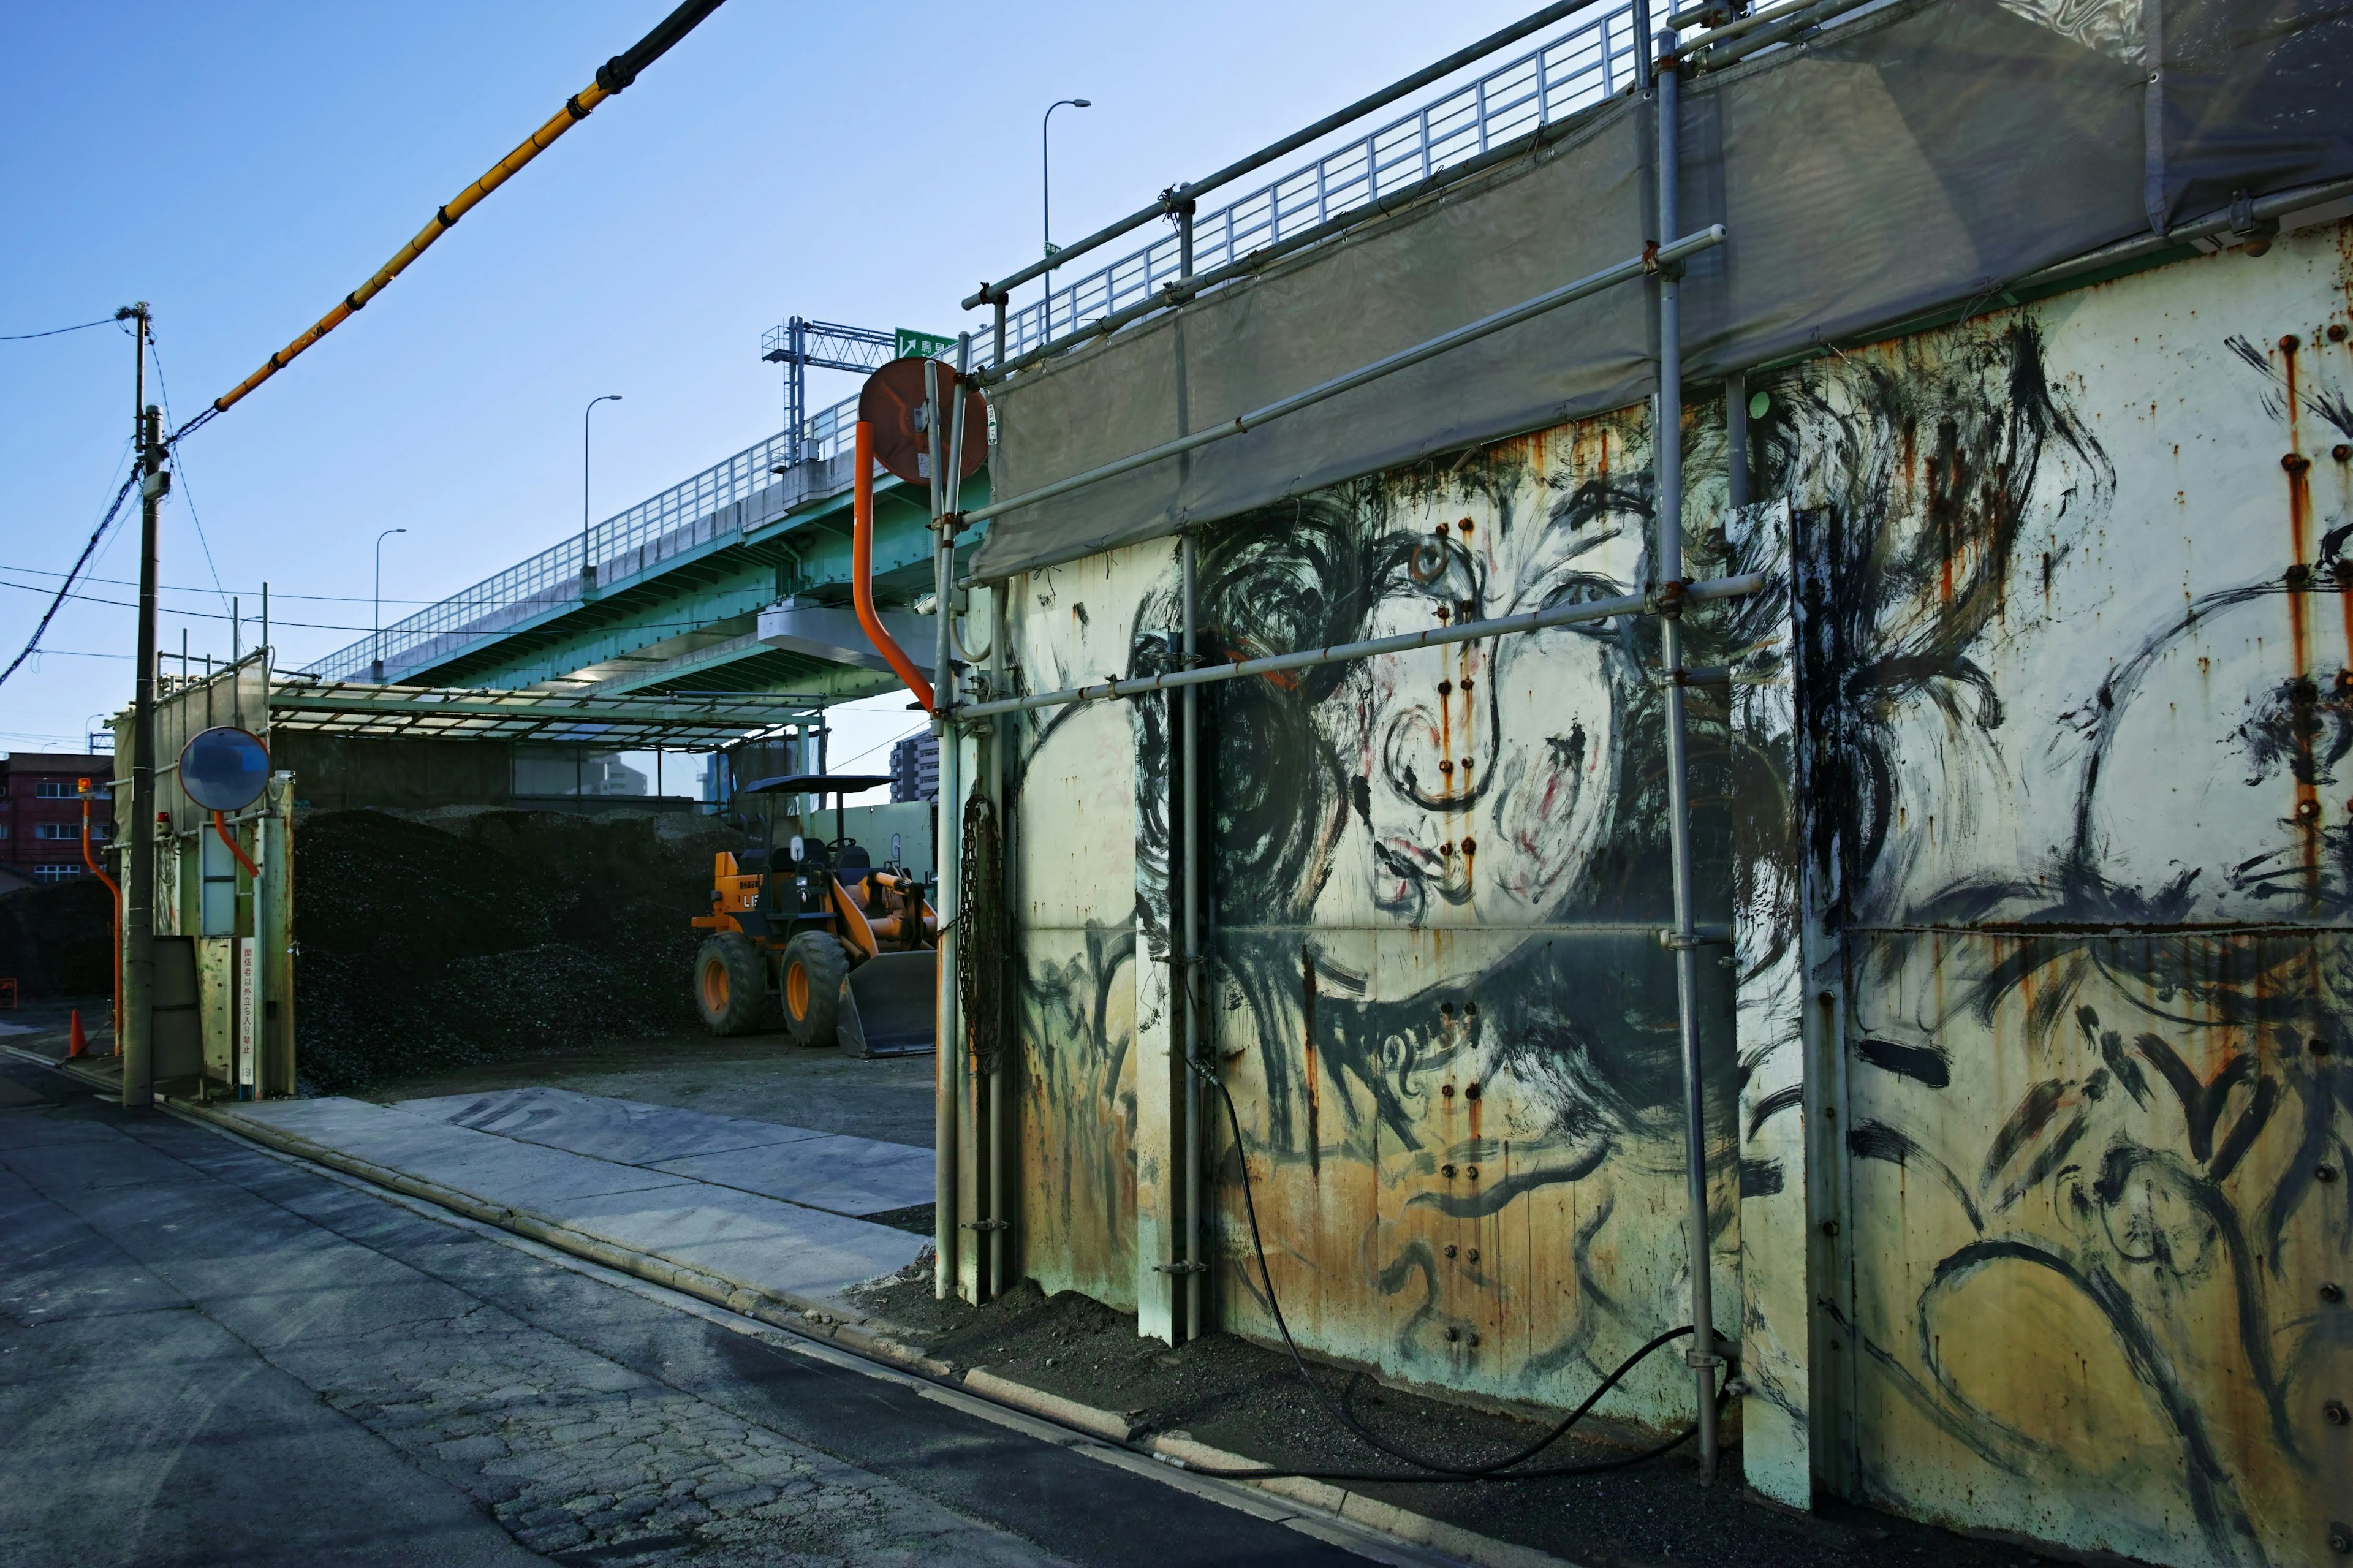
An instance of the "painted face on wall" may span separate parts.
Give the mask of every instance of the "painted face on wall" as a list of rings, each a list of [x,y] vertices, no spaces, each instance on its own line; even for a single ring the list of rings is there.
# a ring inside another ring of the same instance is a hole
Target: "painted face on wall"
[[[1628,628],[1612,620],[1379,657],[1356,665],[1314,716],[1347,773],[1352,809],[1335,858],[1346,873],[1325,887],[1316,912],[1327,920],[1368,915],[1411,924],[1519,928],[1543,920],[1572,888],[1607,834],[1621,745],[1621,689],[1631,665]],[[1575,433],[1527,439],[1493,457],[1476,488],[1409,480],[1382,488],[1369,552],[1374,571],[1362,635],[1380,638],[1629,593],[1640,579],[1648,500],[1624,479],[1636,460],[1622,425],[1600,420]]]

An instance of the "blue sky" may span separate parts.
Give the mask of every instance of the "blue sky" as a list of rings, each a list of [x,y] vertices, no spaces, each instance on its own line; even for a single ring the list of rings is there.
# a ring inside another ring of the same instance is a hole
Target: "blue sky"
[[[1038,254],[1038,114],[1060,96],[1095,102],[1054,117],[1056,237],[1066,241],[1508,21],[1521,8],[1478,1],[1441,9],[1391,0],[1270,6],[1214,0],[1173,10],[1030,3],[822,7],[735,0],[470,216],[358,317],[183,448],[179,485],[164,513],[165,646],[227,654],[230,633],[215,578],[249,616],[266,578],[285,663],[318,657],[367,630],[373,542],[383,529],[386,620],[543,549],[579,523],[581,405],[601,392],[626,396],[597,410],[593,507],[600,519],[781,427],[779,374],[756,357],[760,331],[788,315],[955,331],[965,293]],[[0,8],[1,335],[88,321],[141,297],[153,303],[165,389],[181,421],[237,381],[373,270],[433,212],[660,17],[665,0],[571,0],[565,4],[16,4]],[[0,348],[0,582],[39,585],[68,568],[121,474],[130,430],[130,342],[111,327]],[[76,748],[89,719],[128,701],[133,612],[118,605],[74,603],[58,617],[42,658],[0,688],[0,751]],[[15,655],[45,600],[0,585],[0,661]],[[907,723],[890,702],[866,720],[846,720],[839,757]],[[136,579],[136,519],[107,548],[98,578]],[[847,378],[819,376],[819,405],[853,390]],[[103,581],[86,592],[127,601],[131,589]]]

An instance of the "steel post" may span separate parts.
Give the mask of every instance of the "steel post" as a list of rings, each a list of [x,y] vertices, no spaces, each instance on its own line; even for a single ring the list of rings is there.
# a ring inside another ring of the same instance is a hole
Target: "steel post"
[[[1717,1460],[1712,1289],[1704,1082],[1698,1024],[1697,952],[1680,602],[1671,598],[1662,619],[1662,675],[1664,682],[1669,831],[1673,893],[1673,938],[1684,1104],[1688,1251],[1694,1340],[1687,1357],[1694,1374],[1700,1483],[1712,1485]],[[1680,361],[1679,267],[1668,266],[1656,275],[1660,370],[1653,421],[1656,533],[1655,580],[1660,591],[1673,595],[1682,581],[1682,369]],[[1678,203],[1678,63],[1672,28],[1658,34],[1658,223],[1661,233],[1672,233]]]
[[[1197,1341],[1203,1332],[1207,1263],[1202,1201],[1203,1133],[1201,1109],[1202,1080],[1196,1069],[1205,1058],[1201,1029],[1203,959],[1200,948],[1200,888],[1203,859],[1200,847],[1198,687],[1186,686],[1178,696],[1182,795],[1180,823],[1182,910],[1178,949],[1185,1062],[1182,1133],[1184,1143],[1184,1249],[1180,1261],[1186,1266],[1183,1336]],[[1189,531],[1180,541],[1181,610],[1181,653],[1185,668],[1191,668],[1198,654],[1196,543]],[[1189,205],[1186,231],[1186,261],[1190,264]]]
[[[996,1021],[999,1034],[989,1043],[993,1065],[987,1078],[986,1131],[988,1163],[987,1290],[992,1300],[1006,1290],[1006,1243],[1009,1226],[1006,1198],[1008,1176],[1003,1089],[1007,1041],[1001,1015]],[[1000,887],[987,891],[1003,900],[1004,918],[1000,927],[1009,938],[1012,910],[1018,907],[1011,898],[1013,816],[1006,796],[1006,749],[1012,740],[1011,721],[1002,717],[990,721],[988,793],[998,824]],[[990,636],[988,674],[991,689],[1002,689],[1007,680],[1008,623],[1006,591],[1001,585],[989,589]],[[1008,977],[1001,972],[995,977],[1000,997]]]
[[[945,509],[937,360],[925,360],[925,417],[929,460],[931,512],[934,534],[934,585],[937,622],[934,692],[939,753],[936,853],[939,891],[938,908],[935,1080],[935,1297],[944,1300],[955,1292],[960,1277],[959,1167],[965,1054],[959,1024],[953,923],[960,906],[960,755],[955,725],[947,713],[953,692],[951,605],[953,551],[944,519]]]

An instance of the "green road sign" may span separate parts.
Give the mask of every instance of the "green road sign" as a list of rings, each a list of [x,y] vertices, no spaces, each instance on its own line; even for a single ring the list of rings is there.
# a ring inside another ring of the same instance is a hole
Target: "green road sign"
[[[948,357],[953,353],[955,338],[925,333],[907,329],[897,329],[894,332],[896,356]]]

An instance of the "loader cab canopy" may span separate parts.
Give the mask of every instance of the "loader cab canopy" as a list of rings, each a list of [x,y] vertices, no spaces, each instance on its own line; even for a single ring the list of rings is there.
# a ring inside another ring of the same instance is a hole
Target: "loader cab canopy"
[[[893,782],[892,775],[797,773],[760,779],[739,787],[737,793],[746,795],[776,794],[841,795],[887,785]]]
[[[842,796],[893,783],[892,775],[859,774],[793,773],[755,780],[738,788],[737,795],[834,796],[834,831],[832,839],[823,847],[830,855],[836,874],[850,881],[860,879],[873,867],[870,852],[849,838],[844,828]],[[756,854],[758,869],[779,869],[775,839],[775,816],[767,815],[766,843]],[[797,861],[802,854],[797,847],[793,857]]]

